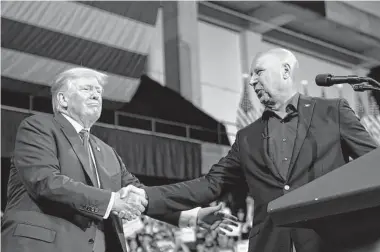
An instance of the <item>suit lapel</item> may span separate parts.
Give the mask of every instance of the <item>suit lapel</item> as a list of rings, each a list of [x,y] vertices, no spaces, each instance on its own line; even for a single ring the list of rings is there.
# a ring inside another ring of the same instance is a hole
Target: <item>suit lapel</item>
[[[80,161],[85,172],[88,176],[93,184],[96,185],[96,179],[92,170],[90,166],[90,160],[86,151],[78,134],[75,130],[74,128],[66,118],[60,114],[58,114],[53,118],[61,125],[61,129],[71,145],[75,153]]]
[[[101,146],[96,138],[92,135],[90,135],[90,144],[91,144],[95,160],[100,182],[101,182],[101,188],[111,190],[111,182],[110,178],[112,176],[108,173],[104,163],[104,150],[99,146]]]
[[[291,160],[289,168],[288,177],[289,179],[289,176],[299,155],[301,148],[304,142],[310,127],[311,122],[315,105],[315,100],[314,100],[310,97],[305,97],[307,96],[300,95],[299,103],[298,105],[299,119],[297,129],[296,137],[294,146]]]

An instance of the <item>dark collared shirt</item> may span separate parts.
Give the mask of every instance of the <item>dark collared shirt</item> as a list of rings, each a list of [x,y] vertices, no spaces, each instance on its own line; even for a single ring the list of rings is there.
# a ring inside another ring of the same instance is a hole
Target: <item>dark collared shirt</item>
[[[268,121],[268,149],[267,149],[269,157],[270,157],[281,176],[286,180],[289,168],[297,131],[298,119],[298,103],[300,94],[296,93],[288,102],[286,106],[286,116],[282,119],[276,112],[266,108],[263,114],[263,119]]]

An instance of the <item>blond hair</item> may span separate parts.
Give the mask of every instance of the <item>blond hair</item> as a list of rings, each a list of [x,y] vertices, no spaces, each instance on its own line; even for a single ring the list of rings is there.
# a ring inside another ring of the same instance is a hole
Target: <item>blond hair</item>
[[[80,67],[72,68],[65,71],[56,76],[51,86],[52,102],[53,110],[55,114],[63,110],[61,106],[58,101],[58,93],[66,91],[70,89],[70,86],[73,80],[81,78],[96,78],[99,84],[103,86],[106,84],[107,79],[107,75],[91,69]]]

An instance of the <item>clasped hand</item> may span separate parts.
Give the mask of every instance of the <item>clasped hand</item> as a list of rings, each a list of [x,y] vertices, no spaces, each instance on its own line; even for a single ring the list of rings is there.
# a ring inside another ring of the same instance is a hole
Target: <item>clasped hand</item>
[[[198,211],[197,220],[197,225],[208,230],[214,230],[223,235],[227,234],[226,233],[225,231],[232,232],[234,227],[236,228],[238,225],[238,218],[232,215],[224,213],[222,210],[222,204],[212,207],[208,207],[202,208]]]
[[[148,203],[146,196],[145,190],[136,187],[132,185],[128,185],[128,186],[123,188],[115,193],[115,198],[112,210],[113,213],[119,216],[119,218],[125,219],[129,221],[134,219],[140,216],[144,212],[146,207]]]

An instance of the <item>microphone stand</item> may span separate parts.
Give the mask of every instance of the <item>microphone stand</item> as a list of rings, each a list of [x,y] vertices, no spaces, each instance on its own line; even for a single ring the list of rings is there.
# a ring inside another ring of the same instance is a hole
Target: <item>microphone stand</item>
[[[379,91],[380,91],[380,83],[373,79],[368,77],[362,77],[363,83],[357,84],[350,84],[354,90],[355,91],[362,92],[366,90]]]

